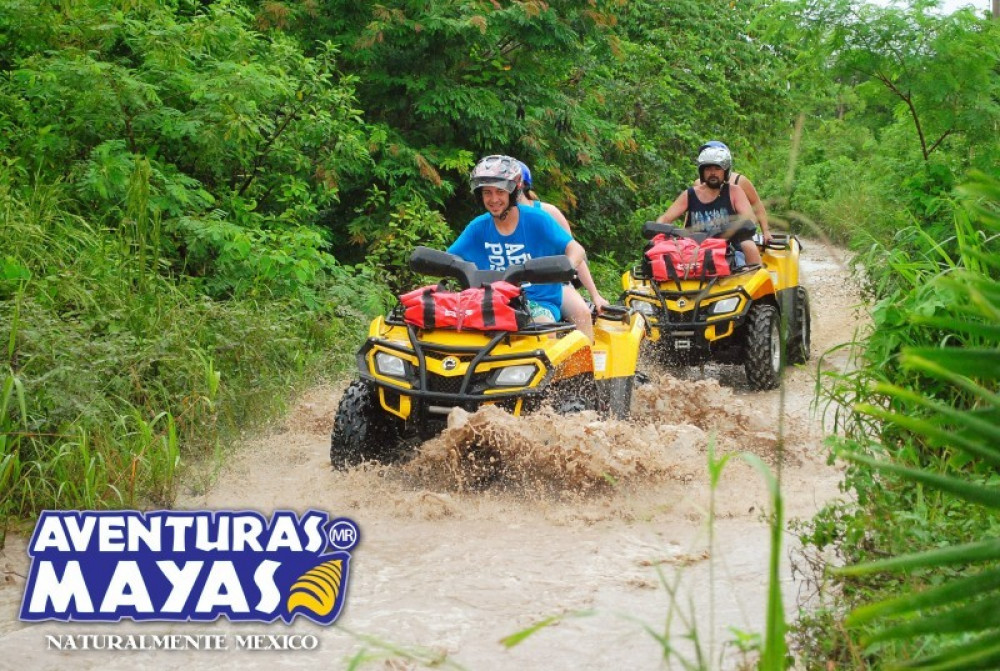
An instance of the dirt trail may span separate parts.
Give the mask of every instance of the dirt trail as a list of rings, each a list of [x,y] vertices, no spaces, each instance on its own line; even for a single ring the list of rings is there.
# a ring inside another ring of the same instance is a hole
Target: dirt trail
[[[785,394],[747,392],[741,368],[711,366],[684,372],[682,381],[653,369],[653,383],[637,390],[630,422],[602,421],[590,414],[568,418],[544,414],[515,421],[496,411],[453,417],[456,426],[425,446],[408,465],[332,472],[327,457],[329,431],[341,388],[317,388],[306,394],[278,428],[234,455],[210,487],[193,477],[175,507],[192,509],[323,510],[353,518],[361,527],[364,541],[354,550],[346,609],[334,627],[324,628],[298,620],[291,626],[214,624],[22,625],[16,619],[26,565],[23,540],[11,539],[1,560],[8,570],[0,596],[0,668],[212,668],[239,664],[245,668],[342,668],[361,649],[380,659],[364,668],[402,669],[421,668],[413,659],[448,660],[470,669],[657,669],[663,652],[644,626],[661,633],[672,603],[659,577],[678,582],[673,634],[695,629],[715,668],[736,668],[733,631],[761,632],[765,613],[769,531],[762,517],[770,508],[767,490],[759,474],[741,459],[730,459],[715,496],[715,544],[710,548],[706,519],[711,502],[706,461],[710,440],[720,454],[750,451],[775,468],[780,461],[778,418],[784,416],[783,489],[787,517],[805,517],[836,495],[840,473],[825,463],[822,426],[810,411],[819,354],[853,336],[856,298],[839,253],[815,241],[806,243],[801,270],[813,304],[813,360],[787,375]],[[311,633],[320,638],[318,651],[290,653],[253,652],[61,653],[44,650],[44,633]],[[474,486],[469,469],[448,455],[472,435],[490,436],[513,473],[485,486]],[[569,616],[508,651],[498,641],[547,617],[565,613]],[[783,582],[787,612],[793,615],[797,588],[785,566]],[[825,366],[843,366],[843,354],[826,358]],[[382,645],[400,647],[404,652],[387,652]]]

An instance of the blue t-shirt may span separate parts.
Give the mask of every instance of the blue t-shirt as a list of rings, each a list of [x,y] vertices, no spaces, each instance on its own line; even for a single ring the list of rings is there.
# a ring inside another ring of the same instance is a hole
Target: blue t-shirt
[[[504,270],[511,265],[522,264],[529,259],[563,254],[572,238],[545,210],[518,205],[519,219],[517,226],[510,235],[502,235],[497,229],[489,213],[484,213],[471,221],[453,244],[448,248],[448,252],[474,263],[479,270]],[[560,312],[562,301],[562,284],[530,284],[524,286],[524,292],[528,299],[537,303],[548,304]],[[556,312],[555,316],[558,320],[562,316]]]

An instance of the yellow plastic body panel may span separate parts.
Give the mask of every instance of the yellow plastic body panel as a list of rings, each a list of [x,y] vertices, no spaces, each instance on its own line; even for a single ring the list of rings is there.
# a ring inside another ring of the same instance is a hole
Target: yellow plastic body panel
[[[772,278],[774,282],[776,291],[799,286],[799,263],[800,245],[795,238],[790,237],[788,247],[784,249],[774,249],[766,247],[762,249],[762,259],[767,270],[772,273]]]
[[[733,310],[722,314],[709,316],[705,320],[708,324],[705,330],[705,338],[710,341],[730,336],[733,331],[733,315],[738,314],[745,309],[746,297],[736,291],[739,287],[743,288],[752,299],[756,300],[775,293],[775,286],[770,273],[766,269],[762,268],[754,272],[720,278],[701,299],[701,305],[703,309],[716,301],[737,296],[739,301]],[[623,278],[623,284],[628,283],[631,290],[641,295],[631,297],[626,301],[633,306],[636,300],[642,300],[648,295],[648,302],[658,307],[659,303],[651,286],[651,281],[637,279],[627,272]],[[696,301],[690,297],[669,298],[665,301],[667,309],[679,313],[692,312],[696,306]],[[695,280],[680,281],[680,291],[696,293],[702,286],[702,282]],[[674,282],[659,283],[660,292],[667,295],[678,293],[678,285]],[[651,324],[649,339],[658,342],[660,335],[654,320]]]
[[[635,372],[641,343],[646,336],[647,327],[645,318],[637,313],[631,313],[626,321],[598,317],[595,323],[595,342],[593,347],[594,369],[595,378],[599,380],[618,377],[632,376]]]

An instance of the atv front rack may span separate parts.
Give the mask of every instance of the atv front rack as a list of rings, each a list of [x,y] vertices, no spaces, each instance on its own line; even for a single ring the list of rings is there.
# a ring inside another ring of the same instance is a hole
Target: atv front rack
[[[386,319],[387,324],[406,327],[409,345],[377,337],[368,339],[356,356],[361,378],[375,385],[385,397],[386,405],[399,408],[403,396],[409,397],[411,408],[409,420],[414,420],[418,430],[426,428],[427,421],[440,421],[456,406],[472,412],[487,401],[511,410],[521,398],[528,401],[540,400],[546,394],[557,369],[543,348],[505,354],[493,354],[497,346],[512,337],[536,336],[540,338],[572,332],[576,326],[565,322],[536,324],[516,332],[497,331],[481,333],[490,337],[487,344],[470,346],[422,342],[418,333],[421,329],[401,321]],[[500,369],[476,372],[483,365],[526,360],[535,361],[544,374],[533,386],[516,386],[507,390],[490,383]],[[406,375],[397,381],[383,376],[375,377],[369,368],[368,355],[376,347],[381,350],[416,358],[416,365],[406,365]],[[452,376],[439,375],[428,370],[427,359],[431,355],[440,360],[451,358],[466,364],[465,374]]]

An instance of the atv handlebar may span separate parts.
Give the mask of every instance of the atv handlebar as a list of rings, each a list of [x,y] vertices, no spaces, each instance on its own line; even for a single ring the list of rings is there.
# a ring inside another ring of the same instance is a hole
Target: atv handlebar
[[[409,261],[410,268],[416,272],[428,275],[454,278],[465,288],[482,286],[501,279],[516,285],[527,282],[540,283],[558,283],[571,281],[577,276],[568,257],[561,255],[536,258],[527,260],[523,265],[513,265],[502,271],[480,270],[472,263],[450,253],[418,245],[414,250]]]
[[[642,234],[646,239],[651,239],[661,233],[669,237],[686,238],[692,239],[699,243],[703,242],[706,238],[713,237],[728,239],[737,231],[746,228],[756,232],[756,225],[751,219],[742,219],[726,225],[720,225],[708,231],[696,231],[676,226],[672,224],[650,221],[643,223]]]
[[[664,223],[653,221],[646,221],[642,227],[642,234],[645,239],[651,239],[658,234],[663,234],[669,237],[692,237],[692,231],[678,227],[670,223]]]
[[[522,265],[515,265],[508,268],[504,273],[503,279],[514,284],[519,284],[523,282],[544,283],[558,283],[569,282],[576,278],[576,273],[569,258],[564,255],[558,255],[529,259]]]
[[[409,264],[411,269],[422,274],[454,277],[460,280],[464,276],[478,271],[473,263],[466,261],[455,255],[442,251],[418,245],[412,252]]]
[[[800,251],[805,249],[797,235],[791,234],[774,234],[772,237],[772,241],[763,245],[766,249],[783,250],[789,249],[793,240],[797,243]]]

